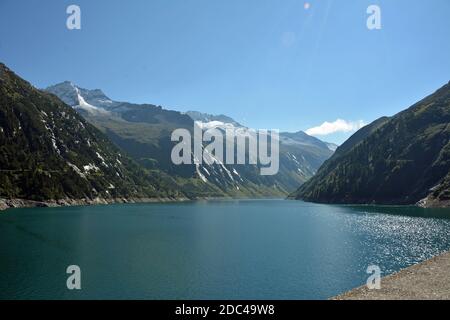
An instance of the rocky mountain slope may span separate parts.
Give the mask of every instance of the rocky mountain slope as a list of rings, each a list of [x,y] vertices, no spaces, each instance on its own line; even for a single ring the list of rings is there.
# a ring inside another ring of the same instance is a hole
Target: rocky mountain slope
[[[450,200],[450,83],[408,109],[390,118],[382,118],[359,131],[338,149],[332,158],[325,162],[316,175],[292,194],[291,198],[327,203],[388,204],[414,204],[418,202],[425,206],[449,206]]]
[[[37,89],[16,75],[4,65],[0,63],[0,198],[12,199],[16,198],[41,201],[64,199],[80,199],[155,198],[171,198],[180,197],[184,195],[176,190],[174,181],[170,177],[154,172],[144,170],[120,151],[107,137],[70,107],[55,96]]]

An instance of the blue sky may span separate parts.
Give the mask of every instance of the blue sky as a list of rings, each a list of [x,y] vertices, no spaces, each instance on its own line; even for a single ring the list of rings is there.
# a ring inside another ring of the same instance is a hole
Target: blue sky
[[[343,123],[351,128],[361,121],[368,123],[383,115],[393,115],[434,91],[450,80],[450,0],[419,1],[415,0],[312,0],[308,1],[294,0],[138,0],[128,1],[74,0],[70,1],[34,0],[0,0],[0,60],[37,87],[44,87],[69,79],[84,88],[100,88],[113,99],[141,103],[152,103],[180,111],[195,110],[216,114],[224,113],[253,128],[275,128],[288,131],[308,130],[327,121],[332,123],[339,119],[344,121],[328,126],[331,130]],[[79,5],[82,13],[82,30],[66,29],[66,7],[71,4]],[[368,30],[366,8],[372,4],[380,5],[382,15],[382,30]],[[319,138],[340,143],[351,133],[334,132]],[[309,132],[320,133],[327,125]],[[305,9],[305,2],[311,3],[309,9]]]

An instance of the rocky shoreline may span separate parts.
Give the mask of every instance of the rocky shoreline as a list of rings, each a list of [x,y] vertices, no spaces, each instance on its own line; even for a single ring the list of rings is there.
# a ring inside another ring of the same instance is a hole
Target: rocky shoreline
[[[17,208],[48,207],[84,206],[117,204],[138,203],[176,202],[181,202],[201,200],[217,200],[232,199],[228,197],[212,197],[210,198],[197,198],[193,199],[187,198],[120,198],[108,199],[104,198],[86,199],[68,199],[38,201],[23,199],[8,199],[0,198],[0,212],[8,209]],[[433,201],[424,199],[416,204],[416,206],[424,208],[450,208],[450,201],[445,202],[439,201]],[[287,199],[290,200],[289,196]]]
[[[381,289],[377,290],[369,290],[365,285],[333,298],[332,300],[446,300],[450,299],[450,279],[448,275],[450,274],[450,252],[448,252],[400,271],[396,273],[381,279]]]
[[[423,208],[450,208],[450,200],[442,200],[434,198],[429,196],[429,197],[426,198],[419,201],[416,205]]]
[[[189,201],[192,199],[184,198],[121,198],[107,199],[103,198],[87,199],[62,199],[58,200],[38,201],[22,199],[0,199],[0,211],[15,208],[49,207],[85,206],[100,205],[116,204],[145,203],[168,202],[180,202]]]
[[[185,197],[175,198],[121,198],[107,199],[103,198],[87,199],[64,199],[56,200],[38,201],[22,199],[8,199],[0,198],[0,212],[15,208],[31,208],[44,207],[42,208],[57,207],[82,206],[108,205],[113,204],[122,204],[145,203],[159,203],[180,202],[203,201],[241,200],[250,199],[267,199],[265,198],[248,198],[242,197],[234,198],[227,196],[221,197],[203,197],[189,198]]]

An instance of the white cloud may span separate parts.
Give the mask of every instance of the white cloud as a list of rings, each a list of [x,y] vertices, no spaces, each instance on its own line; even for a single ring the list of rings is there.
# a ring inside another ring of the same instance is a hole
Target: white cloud
[[[358,130],[366,125],[363,120],[355,121],[348,121],[340,119],[335,120],[337,121],[331,122],[325,122],[319,126],[308,129],[306,132],[308,135],[317,136],[322,136],[340,132],[348,133],[349,132],[354,132]]]

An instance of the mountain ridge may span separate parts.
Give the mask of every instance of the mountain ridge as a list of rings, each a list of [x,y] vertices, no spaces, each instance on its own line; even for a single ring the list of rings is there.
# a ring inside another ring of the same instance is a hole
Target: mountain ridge
[[[340,147],[332,157],[322,165],[316,176],[299,188],[290,198],[324,203],[363,204],[395,204],[408,205],[419,204],[423,206],[447,206],[450,199],[449,183],[450,159],[450,82],[438,90],[401,112],[392,117],[381,118],[356,133]]]
[[[34,201],[58,201],[78,199],[85,202],[106,201],[123,201],[134,198],[169,198],[186,197],[175,189],[170,178],[156,172],[144,171],[106,138],[98,129],[91,125],[73,109],[54,95],[40,90],[18,76],[1,62],[0,65],[0,198],[13,199],[24,199]]]

